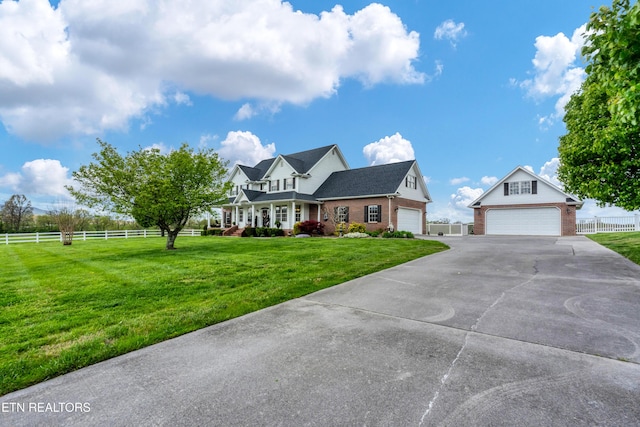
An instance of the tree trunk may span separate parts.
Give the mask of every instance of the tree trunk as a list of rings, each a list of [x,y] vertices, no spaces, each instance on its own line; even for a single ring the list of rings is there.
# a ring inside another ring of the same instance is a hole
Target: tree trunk
[[[166,248],[167,250],[171,250],[175,249],[174,244],[175,241],[181,229],[177,229],[172,231],[170,230],[167,231],[167,237]]]

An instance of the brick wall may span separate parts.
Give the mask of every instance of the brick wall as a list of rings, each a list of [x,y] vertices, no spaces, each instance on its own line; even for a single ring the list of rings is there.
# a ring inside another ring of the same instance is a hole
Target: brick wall
[[[334,233],[336,227],[331,220],[334,211],[334,207],[345,206],[349,206],[349,222],[365,223],[367,231],[373,231],[381,229],[387,230],[389,224],[389,210],[391,213],[391,222],[397,230],[397,207],[404,207],[422,210],[422,233],[425,233],[426,224],[425,215],[424,215],[426,203],[417,201],[405,199],[397,197],[392,199],[389,208],[389,199],[386,197],[342,200],[326,201],[322,207],[321,221],[325,226],[325,234],[329,235]],[[365,207],[371,205],[381,205],[382,217],[380,222],[365,222]],[[329,212],[327,221],[324,220],[324,212],[325,209]]]
[[[480,208],[474,208],[474,235],[485,235],[486,217],[486,212],[488,209],[511,208],[524,208],[547,207],[559,207],[561,214],[561,236],[572,236],[576,235],[576,207],[565,203],[548,203],[544,204],[510,205],[499,205],[483,206]]]

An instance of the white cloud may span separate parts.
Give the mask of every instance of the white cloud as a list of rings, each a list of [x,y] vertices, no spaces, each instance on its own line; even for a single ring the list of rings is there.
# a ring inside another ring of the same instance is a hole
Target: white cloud
[[[47,159],[37,159],[23,164],[20,172],[8,173],[0,177],[0,187],[7,188],[13,193],[48,196],[55,197],[69,197],[68,191],[63,187],[72,183],[69,173],[69,169],[61,164],[59,160]]]
[[[490,176],[483,176],[481,179],[481,184],[489,186],[493,186],[499,180],[497,177],[493,176],[489,177]]]
[[[415,155],[414,150],[410,141],[403,138],[398,132],[391,136],[387,136],[375,142],[366,145],[363,149],[363,153],[370,166],[397,162],[415,159]]]
[[[456,47],[458,41],[463,38],[467,36],[466,30],[464,29],[465,25],[464,23],[457,23],[450,19],[441,23],[436,29],[434,33],[434,38],[438,40],[449,40],[452,46]]]
[[[424,83],[425,75],[413,67],[419,55],[419,34],[406,28],[399,17],[387,7],[374,3],[348,16],[340,5],[318,15],[295,11],[289,3],[276,0],[217,1],[184,3],[176,0],[132,0],[127,2],[62,0],[56,9],[46,0],[21,0],[0,2],[0,119],[10,133],[32,140],[43,141],[68,134],[93,134],[109,129],[125,130],[132,118],[141,118],[169,104],[190,105],[189,92],[225,99],[253,99],[272,104],[290,103],[303,105],[319,97],[332,97],[344,78],[356,78],[367,86],[383,82]]]
[[[192,106],[193,104],[189,96],[186,94],[182,92],[179,91],[174,94],[173,98],[175,103],[179,105],[183,105]]]
[[[538,175],[548,181],[561,188],[565,187],[559,180],[557,175],[557,171],[560,164],[560,159],[556,157],[548,161],[542,166]]]
[[[571,38],[562,33],[552,36],[538,36],[535,43],[536,53],[532,61],[534,68],[534,77],[521,82],[520,86],[525,89],[528,95],[537,100],[553,97],[558,97],[555,107],[555,112],[539,119],[541,125],[547,125],[564,116],[564,108],[573,93],[579,89],[586,76],[584,69],[575,63],[580,56],[580,52],[585,42],[584,35],[586,26],[584,25],[575,30]],[[515,80],[511,80],[512,85]]]
[[[151,146],[144,147],[144,150],[150,150],[155,149],[159,150],[160,154],[167,154],[171,152],[172,150],[171,148],[166,146],[167,145],[161,142],[160,143],[156,143],[149,145]]]
[[[457,209],[464,209],[466,213],[468,209],[468,205],[483,194],[484,190],[481,188],[473,188],[466,186],[457,189],[456,193],[450,196],[450,204]]]
[[[460,221],[464,223],[473,222],[473,210],[467,207],[469,204],[482,195],[484,190],[480,188],[472,188],[467,185],[457,189],[455,193],[451,195],[447,202],[442,202],[436,201],[428,207],[429,211],[427,216],[429,220],[448,219],[452,222]]]
[[[266,112],[272,115],[277,113],[280,111],[281,103],[277,102],[262,102],[255,106],[250,103],[246,103],[241,106],[234,116],[234,120],[240,121],[248,119]]]
[[[458,178],[454,178],[449,181],[450,185],[459,185],[466,182],[470,181],[471,180],[467,177],[460,177]]]
[[[247,103],[243,104],[234,117],[235,120],[241,121],[246,119],[250,119],[252,117],[257,114],[257,113],[251,105],[250,103]]]
[[[226,140],[221,141],[221,147],[218,151],[219,156],[228,161],[230,165],[239,164],[253,166],[262,160],[274,157],[276,148],[274,143],[263,145],[257,136],[248,131],[232,131],[227,134]]]

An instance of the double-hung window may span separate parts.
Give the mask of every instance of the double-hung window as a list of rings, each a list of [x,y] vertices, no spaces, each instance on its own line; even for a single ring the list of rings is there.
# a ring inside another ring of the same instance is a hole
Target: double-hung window
[[[283,180],[284,182],[284,190],[294,190],[295,186],[295,178],[287,178]]]
[[[282,223],[287,221],[287,208],[286,204],[281,206],[277,206],[275,207],[276,221],[280,221]]]
[[[279,191],[279,185],[280,181],[278,180],[274,180],[270,182],[270,191]]]
[[[408,175],[407,176],[405,180],[405,186],[408,188],[412,189],[416,189],[417,187],[417,180],[416,176]]]
[[[346,206],[338,206],[334,208],[334,214],[336,222],[337,223],[349,222],[349,208]]]
[[[370,205],[365,207],[365,219],[364,217],[365,222],[371,223],[382,222],[382,205]]]
[[[507,196],[527,194],[537,194],[537,180],[530,181],[524,181],[504,182],[504,195]]]

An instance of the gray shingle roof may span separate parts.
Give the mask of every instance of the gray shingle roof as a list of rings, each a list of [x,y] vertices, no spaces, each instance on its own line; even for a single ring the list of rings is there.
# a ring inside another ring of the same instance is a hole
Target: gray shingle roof
[[[408,161],[341,171],[332,173],[329,177],[318,189],[313,195],[319,199],[325,199],[349,197],[358,197],[370,195],[374,195],[391,194],[395,193],[402,183],[405,177],[415,162],[414,160]]]
[[[328,151],[336,145],[327,146],[286,155],[281,156],[294,168],[297,173],[307,173]],[[265,174],[273,164],[276,158],[269,158],[261,161],[253,167],[239,165],[240,168],[251,181],[258,181],[264,179]]]
[[[262,191],[250,190],[245,189],[241,191],[243,191],[247,197],[251,202],[261,202],[283,200],[292,201],[290,200],[295,200],[316,201],[316,199],[313,195],[300,193],[293,191],[280,192],[272,193],[267,193]]]

